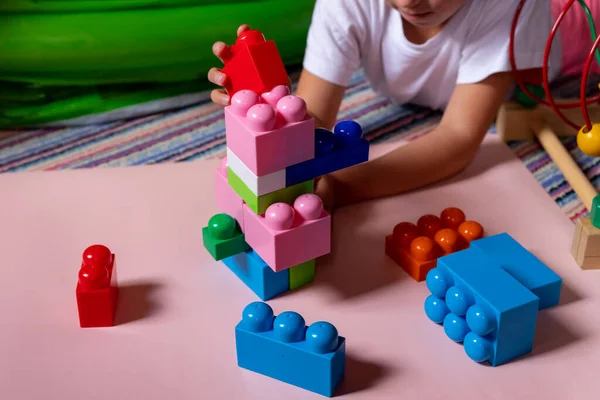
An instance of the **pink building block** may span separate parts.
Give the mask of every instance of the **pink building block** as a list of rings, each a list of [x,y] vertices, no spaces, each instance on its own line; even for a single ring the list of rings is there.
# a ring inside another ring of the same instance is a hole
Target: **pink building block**
[[[314,158],[315,144],[315,123],[313,118],[308,115],[305,102],[300,98],[289,94],[289,89],[285,86],[277,86],[270,92],[265,93],[260,96],[256,93],[248,90],[239,91],[232,98],[231,105],[225,108],[226,140],[228,146],[256,176],[263,176],[284,169],[289,166]]]
[[[245,203],[242,199],[228,183],[227,170],[228,165],[226,156],[221,160],[221,165],[215,170],[215,184],[217,204],[221,212],[228,214],[237,220],[243,233],[244,232],[243,213],[242,205]]]
[[[331,241],[331,217],[323,208],[322,200],[316,194],[305,194],[298,197],[295,201],[293,207],[284,203],[276,203],[268,207],[264,215],[256,215],[245,203],[243,207],[245,238],[247,242],[274,271],[278,272],[329,253]]]

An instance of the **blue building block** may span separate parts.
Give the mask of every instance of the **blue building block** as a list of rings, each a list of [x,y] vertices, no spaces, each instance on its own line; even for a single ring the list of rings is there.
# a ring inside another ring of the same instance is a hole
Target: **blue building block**
[[[478,249],[497,262],[507,272],[520,282],[527,288],[540,298],[539,310],[557,305],[560,298],[562,283],[562,278],[548,267],[507,233],[503,233],[481,239],[471,242],[471,248]]]
[[[446,335],[455,342],[462,342],[466,353],[473,361],[480,362],[488,361],[494,367],[532,351],[539,302],[539,298],[515,279],[498,265],[492,265],[494,261],[478,250],[468,249],[438,258],[437,267],[428,272],[425,283],[432,294],[425,301],[425,313],[432,321],[443,324]]]
[[[274,272],[260,257],[253,249],[245,252],[223,259],[223,263],[233,272],[262,300],[268,300],[288,291],[289,291],[289,270],[285,270],[278,272]]]
[[[237,360],[238,366],[331,398],[335,390],[344,377],[345,369],[345,338],[338,335],[337,329],[330,323],[321,321],[314,323],[307,328],[304,320],[298,313],[287,311],[275,317],[271,307],[265,303],[255,302],[250,304],[243,310],[242,319],[235,328]]]
[[[366,139],[362,138],[362,130],[359,124],[353,121],[342,121],[335,125],[334,132],[321,128],[315,129],[315,158],[303,162],[286,168],[286,186],[290,186],[302,182],[367,161],[369,156],[369,143]]]

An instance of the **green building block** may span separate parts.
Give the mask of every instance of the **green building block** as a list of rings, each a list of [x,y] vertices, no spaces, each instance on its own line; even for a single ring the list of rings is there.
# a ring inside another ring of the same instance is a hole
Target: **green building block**
[[[600,194],[599,194],[594,197],[591,208],[590,213],[590,219],[592,223],[593,227],[600,228]]]
[[[245,237],[235,219],[227,214],[221,214],[212,215],[207,226],[202,228],[203,244],[207,250],[216,261],[244,252],[250,249],[249,245],[245,242]]]
[[[315,268],[316,260],[311,260],[289,268],[289,283],[290,291],[301,287],[306,285],[310,283],[314,280],[315,274]]]
[[[314,193],[314,180],[310,180],[269,193],[259,196],[253,193],[247,186],[235,173],[231,168],[228,168],[228,183],[255,213],[260,215],[265,213],[267,208],[271,205],[278,202],[283,202],[292,205],[296,198],[303,194]]]
[[[522,107],[528,109],[534,108],[539,104],[535,100],[531,98],[518,87],[517,87],[514,94],[513,99],[519,103]],[[538,85],[526,84],[526,88],[533,94],[539,98],[543,99],[545,96],[545,91],[543,87]]]

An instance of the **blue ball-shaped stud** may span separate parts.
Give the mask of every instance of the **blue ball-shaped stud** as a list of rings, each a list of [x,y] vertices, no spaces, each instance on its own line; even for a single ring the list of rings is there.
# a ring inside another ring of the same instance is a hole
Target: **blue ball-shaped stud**
[[[271,330],[273,327],[274,314],[272,308],[267,304],[263,302],[253,302],[245,307],[242,313],[242,326],[247,330],[253,332],[265,332]]]
[[[469,329],[465,320],[465,319],[455,314],[449,313],[444,319],[443,326],[447,337],[456,342],[462,342],[465,338],[465,336],[469,333]]]
[[[493,347],[490,341],[487,340],[472,332],[469,332],[466,336],[464,340],[464,347],[465,351],[469,358],[476,362],[480,363],[491,359],[493,355]]]
[[[457,315],[461,316],[465,316],[468,309],[470,305],[467,297],[463,290],[460,289],[455,286],[451,286],[448,290],[445,297],[447,305],[451,312]]]
[[[333,151],[335,143],[335,139],[332,132],[326,129],[322,128],[316,128],[315,131],[315,153],[316,157],[325,155],[330,153]]]
[[[311,324],[306,331],[306,341],[309,348],[314,352],[320,354],[330,353],[336,350],[338,345],[338,330],[330,323],[321,321]]]
[[[443,322],[445,317],[451,312],[446,305],[444,300],[440,298],[433,295],[431,295],[426,298],[424,305],[425,312],[428,318],[432,321],[439,324]]]
[[[486,335],[494,331],[496,327],[495,319],[491,318],[480,305],[472,305],[468,310],[466,316],[466,320],[469,327],[471,331],[480,336]]]
[[[340,141],[342,146],[347,147],[354,146],[360,143],[363,134],[361,126],[357,122],[350,120],[346,120],[340,122],[335,125],[334,130],[334,134],[336,138]]]
[[[449,287],[450,287],[451,283],[439,268],[434,268],[430,270],[426,277],[426,285],[430,292],[435,296],[442,298],[444,298]]]
[[[273,324],[274,334],[275,338],[283,342],[288,343],[298,342],[304,340],[305,334],[305,327],[306,327],[304,319],[296,312],[287,311],[278,315],[275,319]]]

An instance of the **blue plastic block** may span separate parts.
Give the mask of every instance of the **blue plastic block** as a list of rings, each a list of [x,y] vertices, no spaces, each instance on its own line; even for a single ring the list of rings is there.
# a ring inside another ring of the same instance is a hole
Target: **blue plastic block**
[[[262,300],[268,300],[288,291],[289,291],[289,272],[287,269],[279,272],[274,272],[260,257],[254,250],[250,250],[222,260],[223,262],[233,272]]]
[[[298,313],[287,311],[275,317],[271,307],[265,303],[255,302],[250,304],[243,310],[242,319],[235,328],[236,346],[238,366],[331,398],[335,390],[344,377],[345,369],[345,338],[338,335],[337,329],[331,324],[323,321],[315,322],[307,328],[304,320]]]
[[[425,300],[425,313],[432,321],[443,324],[446,335],[455,342],[462,342],[466,353],[473,361],[480,362],[488,361],[494,367],[532,351],[539,301],[538,297],[520,283],[498,265],[490,266],[494,261],[478,250],[468,249],[439,258],[436,267],[429,272],[426,278],[426,284],[432,294]]]
[[[507,233],[500,234],[480,239],[472,242],[471,247],[481,251],[500,264],[502,268],[520,282],[527,288],[540,298],[539,310],[554,306],[558,304],[560,297],[562,282],[562,278],[543,263]]]
[[[315,129],[315,158],[291,166],[286,168],[286,186],[290,186],[302,182],[367,161],[369,156],[369,142],[362,137],[362,130],[359,124],[353,121],[341,121],[335,127],[333,132],[322,128]]]

